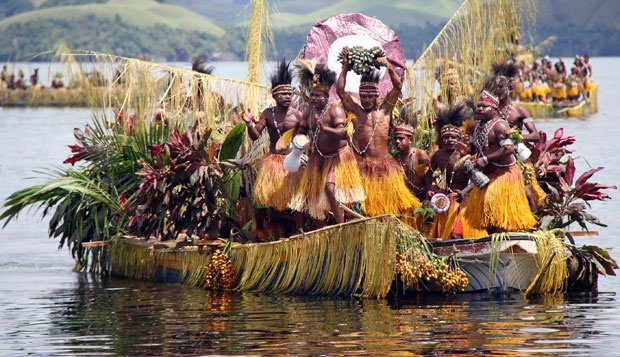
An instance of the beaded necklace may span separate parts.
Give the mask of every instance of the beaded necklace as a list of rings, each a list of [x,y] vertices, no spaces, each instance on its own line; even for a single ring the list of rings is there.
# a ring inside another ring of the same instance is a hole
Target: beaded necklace
[[[509,122],[509,116],[513,108],[513,104],[512,102],[506,106],[503,111],[499,111],[500,117],[501,117],[508,122]]]
[[[371,115],[373,114],[372,110],[369,114],[373,119],[373,126],[371,135],[364,149],[363,150],[359,150],[354,143],[351,136],[349,139],[349,142],[351,146],[359,155],[363,155],[368,149],[375,135],[379,120],[378,121],[379,111],[379,107],[378,105],[374,112],[375,116]]]
[[[496,123],[505,119],[499,118],[494,118],[484,124],[484,128],[480,129],[480,122],[477,122],[473,132],[472,139],[474,144],[477,148],[480,154],[483,154],[483,149],[488,147],[488,135],[490,131]],[[494,162],[489,163],[498,167],[510,167],[516,163],[514,156],[512,162],[507,164],[501,164]]]
[[[495,118],[483,124],[481,129],[481,122],[479,121],[477,122],[472,136],[473,142],[477,149],[482,153],[484,148],[488,147],[489,143],[488,142],[488,135],[493,127],[502,118]]]
[[[282,137],[280,130],[278,126],[278,122],[276,121],[275,112],[275,106],[272,106],[271,109],[273,121],[275,127],[278,135],[278,139]],[[290,107],[288,107],[284,115],[284,119],[286,119],[286,115],[287,116],[290,109]]]
[[[455,169],[454,165],[452,165],[452,169],[450,175],[450,177],[445,187],[446,193],[449,193],[454,192],[451,187],[455,171]],[[455,149],[450,155],[448,158],[447,163],[446,170],[447,168],[447,166],[449,166],[452,158],[455,153],[459,155],[458,150]],[[447,174],[446,177],[447,179]]]
[[[319,134],[321,131],[318,125],[317,126],[313,131],[312,138],[312,143],[314,151],[316,151],[321,157],[326,158],[331,158],[335,157],[339,154],[337,153],[333,154],[335,155],[324,155],[319,149],[317,144],[318,140]],[[327,111],[331,105],[331,103],[328,103],[324,108],[319,115],[320,116],[316,116],[315,108],[313,107],[311,108],[314,119],[318,119],[321,123],[322,125],[324,115]]]

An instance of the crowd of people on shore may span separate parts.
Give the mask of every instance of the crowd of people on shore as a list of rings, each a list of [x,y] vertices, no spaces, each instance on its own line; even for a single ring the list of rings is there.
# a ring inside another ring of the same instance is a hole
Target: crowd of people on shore
[[[28,80],[26,80],[24,71],[20,68],[15,75],[14,71],[9,71],[8,65],[4,64],[0,73],[0,89],[5,90],[26,90],[30,88],[35,89],[41,89],[46,87],[39,82],[39,69],[35,68],[32,74],[30,75]],[[56,73],[50,84],[50,88],[57,89],[66,87],[63,81],[63,75],[60,73]]]
[[[267,239],[267,227],[272,217],[288,216],[298,230],[303,232],[308,225],[305,219],[310,218],[312,228],[344,222],[349,217],[373,216],[393,213],[406,223],[434,238],[477,238],[494,232],[528,230],[538,223],[534,213],[544,194],[534,178],[527,174],[532,165],[523,155],[519,158],[517,146],[534,144],[540,138],[529,113],[514,102],[511,95],[521,73],[520,68],[512,63],[496,65],[475,102],[465,97],[447,94],[452,100],[437,102],[435,125],[437,140],[428,151],[411,146],[416,129],[407,122],[394,122],[394,108],[400,105],[402,80],[385,56],[376,60],[376,66],[385,67],[393,87],[383,99],[379,97],[379,71],[372,70],[362,76],[357,98],[345,91],[347,74],[352,68],[345,58],[340,76],[323,66],[299,66],[299,82],[309,95],[307,105],[301,111],[293,106],[295,93],[291,83],[294,73],[287,62],[281,60],[271,77],[272,95],[276,105],[265,109],[257,119],[247,109],[243,116],[250,137],[255,141],[266,128],[270,145],[253,186],[253,200],[257,208],[255,212],[256,240]],[[418,209],[427,206],[434,210],[433,223],[423,222]],[[334,84],[340,100],[330,100],[329,92]],[[453,83],[459,81],[455,71],[448,71]]]
[[[592,80],[592,66],[587,55],[576,55],[569,72],[569,69],[561,57],[553,64],[549,56],[544,56],[540,62],[536,61],[529,65],[522,61],[518,64],[519,71],[518,78],[513,96],[521,101],[551,103],[560,105],[573,103],[585,99],[594,88]]]

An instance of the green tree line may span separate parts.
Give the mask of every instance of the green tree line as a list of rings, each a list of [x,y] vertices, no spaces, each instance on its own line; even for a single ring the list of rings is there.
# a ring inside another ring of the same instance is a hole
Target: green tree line
[[[132,57],[164,58],[169,61],[186,61],[191,57],[198,54],[211,54],[215,47],[214,39],[207,34],[194,31],[186,31],[155,24],[147,28],[140,28],[123,22],[119,16],[113,19],[99,18],[93,15],[89,15],[82,18],[68,20],[60,19],[52,19],[12,24],[4,28],[0,37],[0,61],[13,61],[26,60],[34,55],[52,50],[62,41],[71,49],[90,50],[111,53],[123,56]],[[36,59],[49,61],[50,57],[43,56]]]
[[[28,60],[34,55],[53,50],[61,41],[71,48],[104,52],[130,57],[142,57],[162,59],[169,61],[188,61],[192,56],[203,54],[212,59],[228,59],[243,60],[245,55],[246,34],[243,28],[228,28],[225,35],[219,38],[214,38],[205,33],[172,28],[158,24],[145,28],[139,28],[123,21],[119,15],[114,18],[102,18],[91,15],[82,18],[70,19],[50,19],[12,24],[4,28],[0,37],[0,61],[13,61]],[[541,25],[536,32],[539,40],[550,35],[557,35],[557,41],[544,52],[556,56],[573,56],[578,53],[587,53],[591,56],[607,56],[620,55],[620,30],[610,25],[600,25],[587,29],[573,25],[560,26],[547,26]],[[442,26],[428,24],[424,27],[402,25],[394,27],[399,36],[407,58],[415,58],[419,56],[427,44],[431,42]],[[305,26],[274,31],[276,46],[275,51],[270,51],[269,58],[272,60],[284,57],[290,59],[295,58],[304,45],[308,29]],[[35,60],[50,60],[51,56],[35,58]]]
[[[543,24],[539,26],[538,34],[557,35],[556,41],[544,51],[547,54],[554,56],[568,57],[577,54],[587,54],[590,56],[616,56],[620,55],[620,30],[616,27],[609,25],[597,25],[590,28],[585,28],[573,25],[551,26]],[[540,35],[540,39],[544,38]]]

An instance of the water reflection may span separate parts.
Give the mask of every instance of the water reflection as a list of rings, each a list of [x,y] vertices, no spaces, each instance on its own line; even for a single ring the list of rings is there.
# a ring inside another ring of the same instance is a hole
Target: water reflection
[[[50,330],[45,345],[52,348],[44,353],[139,355],[198,354],[302,354],[387,355],[425,354],[440,355],[485,354],[520,355],[533,353],[578,355],[591,353],[593,348],[603,351],[611,346],[601,345],[607,335],[611,340],[615,334],[601,328],[600,321],[619,313],[614,294],[586,295],[526,300],[517,294],[501,296],[475,295],[422,295],[379,300],[336,299],[312,297],[274,296],[246,293],[205,291],[181,286],[141,283],[123,280],[94,278],[87,275],[80,275],[74,288],[54,291],[45,300],[52,312]]]

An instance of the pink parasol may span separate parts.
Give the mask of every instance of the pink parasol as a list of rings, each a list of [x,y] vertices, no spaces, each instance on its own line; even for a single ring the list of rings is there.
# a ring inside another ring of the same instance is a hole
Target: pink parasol
[[[377,19],[358,13],[350,13],[337,15],[326,19],[316,24],[308,33],[302,57],[308,60],[316,58],[319,64],[327,64],[328,68],[339,75],[341,71],[341,65],[337,59],[338,55],[344,47],[361,46],[368,49],[379,45],[384,51],[389,61],[400,76],[404,74],[406,59],[397,34],[389,27]],[[380,97],[385,96],[392,87],[390,79],[385,67],[381,67],[381,78],[379,84]],[[361,76],[351,71],[347,76],[347,85],[345,89],[350,93],[357,95]],[[334,100],[338,98],[334,86],[330,89],[330,99]]]

